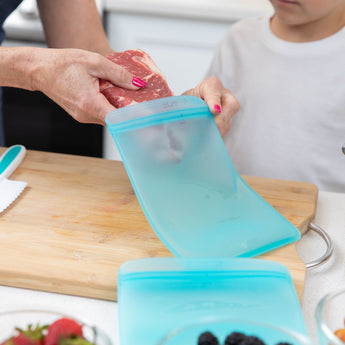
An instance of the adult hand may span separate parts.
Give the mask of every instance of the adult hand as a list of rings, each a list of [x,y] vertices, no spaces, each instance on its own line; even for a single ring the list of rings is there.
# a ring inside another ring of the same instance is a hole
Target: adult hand
[[[139,88],[133,84],[133,75],[122,67],[110,61],[100,54],[77,49],[47,49],[43,48],[34,50],[34,55],[31,59],[38,61],[32,73],[32,90],[40,90],[58,104],[74,118],[78,121],[84,123],[90,123],[105,124],[105,117],[108,112],[115,109],[100,91],[99,86],[99,79],[103,79],[121,87],[134,90]]]
[[[222,137],[224,138],[230,130],[232,121],[232,117],[236,114],[239,109],[239,102],[232,94],[228,89],[224,88],[221,81],[217,78],[213,77],[210,77],[204,80],[193,89],[186,91],[184,94],[198,97],[204,100],[208,105],[211,111],[214,116],[217,126]]]

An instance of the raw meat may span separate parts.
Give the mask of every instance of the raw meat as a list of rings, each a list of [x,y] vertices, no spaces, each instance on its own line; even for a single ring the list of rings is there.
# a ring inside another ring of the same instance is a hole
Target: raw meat
[[[146,86],[136,91],[132,90],[124,89],[114,85],[109,82],[104,80],[100,80],[100,90],[112,105],[119,108],[149,100],[166,97],[173,96],[173,94],[169,88],[165,78],[162,73],[154,63],[148,54],[141,50],[128,50],[123,52],[115,53],[106,57],[110,60],[124,67],[135,76],[145,81],[146,82]]]

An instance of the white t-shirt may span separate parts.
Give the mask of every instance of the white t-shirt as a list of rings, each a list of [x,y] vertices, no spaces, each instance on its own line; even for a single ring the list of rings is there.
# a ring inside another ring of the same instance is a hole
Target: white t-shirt
[[[233,119],[233,125],[225,141],[228,151],[236,169],[241,174],[315,183],[320,190],[339,192],[345,192],[345,157],[341,149],[345,141],[345,28],[325,39],[306,43],[294,43],[281,40],[270,31],[269,16],[257,18],[245,19],[233,25],[218,46],[208,74],[219,77],[227,88],[231,90],[240,103],[240,110]]]

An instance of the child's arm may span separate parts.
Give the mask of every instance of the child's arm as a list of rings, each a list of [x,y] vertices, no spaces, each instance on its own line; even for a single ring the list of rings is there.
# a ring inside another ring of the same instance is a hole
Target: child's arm
[[[232,117],[236,114],[239,109],[239,103],[229,90],[224,88],[221,81],[217,78],[211,77],[204,80],[194,88],[184,92],[184,95],[190,95],[198,97],[204,100],[209,106],[210,110],[214,116],[217,125],[221,135],[224,138],[230,129]]]

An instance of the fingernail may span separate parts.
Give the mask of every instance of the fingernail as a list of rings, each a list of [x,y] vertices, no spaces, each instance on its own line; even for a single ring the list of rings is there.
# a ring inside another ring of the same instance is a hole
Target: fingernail
[[[218,113],[221,113],[221,109],[220,105],[215,105],[214,108]]]
[[[146,82],[141,79],[134,76],[132,79],[132,84],[135,86],[140,87],[144,87],[146,84]]]

